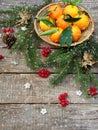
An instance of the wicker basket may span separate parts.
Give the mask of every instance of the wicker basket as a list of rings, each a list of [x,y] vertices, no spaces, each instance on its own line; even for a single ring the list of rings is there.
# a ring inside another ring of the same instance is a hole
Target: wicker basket
[[[90,23],[88,28],[83,32],[82,31],[82,36],[81,37],[77,42],[73,42],[71,45],[71,46],[75,46],[79,44],[80,44],[88,39],[89,39],[89,38],[93,32],[94,30],[94,23],[93,19],[91,15],[84,7],[78,6],[80,10],[85,12],[88,16],[90,20]],[[52,5],[57,4],[61,5],[62,9],[63,8],[65,7],[64,3],[60,2],[56,3],[49,4],[41,9],[37,14],[36,17],[38,17],[42,15],[43,13],[47,11],[48,7]],[[41,34],[42,32],[41,28],[40,30],[39,22],[36,18],[34,21],[34,26],[35,30],[39,37],[40,32]],[[50,44],[56,46],[60,46],[60,44],[52,42],[48,36],[40,36],[41,39]],[[66,47],[66,43],[64,46]]]

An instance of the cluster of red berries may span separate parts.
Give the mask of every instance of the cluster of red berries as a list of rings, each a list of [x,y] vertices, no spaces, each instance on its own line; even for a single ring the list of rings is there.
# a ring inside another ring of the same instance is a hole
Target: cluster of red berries
[[[2,33],[14,33],[14,29],[12,28],[2,28]]]
[[[4,59],[4,58],[1,54],[0,56],[0,60]]]
[[[46,69],[40,69],[38,73],[40,77],[44,78],[48,78],[50,74],[50,72]]]
[[[47,47],[43,46],[41,52],[42,56],[44,57],[48,57],[51,52],[51,51],[50,47]]]
[[[60,94],[58,98],[62,107],[64,107],[68,105],[69,105],[70,102],[67,100],[68,94],[67,93],[63,93],[61,94]]]
[[[44,78],[48,78],[50,74],[50,72],[46,69],[42,68],[44,69],[40,69],[38,73],[40,77]],[[43,46],[41,50],[41,53],[43,57],[48,57],[51,52],[51,51],[50,47],[47,47]]]
[[[92,96],[94,96],[98,94],[97,89],[93,86],[92,85],[88,91],[88,94]]]

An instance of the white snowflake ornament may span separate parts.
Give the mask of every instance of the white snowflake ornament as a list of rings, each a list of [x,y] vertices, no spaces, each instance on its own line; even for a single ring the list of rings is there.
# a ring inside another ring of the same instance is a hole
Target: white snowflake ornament
[[[25,26],[20,28],[22,29],[20,30],[26,31],[27,29]]]
[[[29,89],[31,86],[31,84],[29,83],[25,83],[27,84],[24,84],[25,89]]]
[[[12,61],[11,63],[15,65],[18,65],[18,61]]]
[[[76,95],[79,96],[83,95],[82,94],[82,92],[83,91],[80,90],[76,91]]]
[[[44,108],[42,109],[41,109],[40,113],[43,115],[47,114],[47,110]]]

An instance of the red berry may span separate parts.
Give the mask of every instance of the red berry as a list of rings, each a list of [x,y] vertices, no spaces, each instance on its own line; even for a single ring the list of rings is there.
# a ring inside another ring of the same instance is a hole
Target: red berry
[[[9,28],[8,28],[6,30],[9,34],[11,29]]]
[[[13,29],[9,28],[5,29],[7,28],[2,28],[2,32],[5,33],[14,33],[14,29],[12,28]]]
[[[88,92],[90,95],[94,96],[98,94],[97,91],[97,89],[93,86],[91,86]]]
[[[65,98],[61,93],[58,98],[60,101],[64,100]]]
[[[41,69],[41,71],[40,69],[38,73],[40,77],[47,78],[50,74],[50,72],[46,69]]]
[[[61,104],[62,107],[66,106],[66,105],[65,101],[62,101]]]
[[[4,58],[1,54],[0,56],[0,60]]]
[[[60,101],[65,100],[67,98],[68,94],[66,93],[62,93],[64,94],[60,94],[58,98]]]
[[[40,74],[44,74],[45,70],[46,69],[42,69],[41,71],[40,69]]]
[[[70,102],[67,100],[65,100],[67,106],[68,105],[69,105]]]
[[[47,47],[43,46],[42,49],[45,49]]]
[[[68,97],[68,93],[65,92],[63,95],[66,97],[64,98]]]
[[[14,28],[10,29],[10,33],[14,33],[14,29],[12,29]]]
[[[42,77],[45,77],[43,73],[39,75]]]
[[[2,33],[6,33],[8,31],[4,28],[2,28]]]
[[[64,100],[61,102],[61,106],[64,107],[68,105],[69,105],[69,101],[68,100]]]
[[[49,57],[47,56],[51,53],[51,49],[48,47],[43,46],[42,49],[41,54],[42,52],[42,56],[47,57]]]
[[[51,51],[49,47],[46,48],[47,53],[50,53]]]

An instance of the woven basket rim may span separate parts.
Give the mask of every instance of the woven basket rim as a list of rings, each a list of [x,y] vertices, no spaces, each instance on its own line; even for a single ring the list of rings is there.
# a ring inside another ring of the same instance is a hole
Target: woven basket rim
[[[82,6],[78,6],[78,8],[88,14],[90,21],[89,27],[82,33],[82,36],[84,32],[85,34],[83,35],[87,35],[86,36],[81,37],[79,41],[75,42],[72,43],[71,46],[75,46],[82,43],[87,40],[88,40],[90,36],[91,36],[94,31],[94,21],[91,15],[88,11],[87,9]],[[40,29],[39,22],[36,18],[34,21],[34,28],[37,34],[42,40],[51,45],[57,46],[61,47],[59,43],[55,43],[51,41],[48,37],[49,36],[40,36],[38,35],[42,32],[44,32]],[[37,17],[38,17],[44,12],[48,9],[48,7],[52,5],[59,4],[63,7],[64,6],[65,6],[67,5],[62,2],[54,2],[56,3],[52,3],[45,6],[40,10],[38,12],[36,16]],[[67,45],[66,44],[62,47],[66,47]]]

